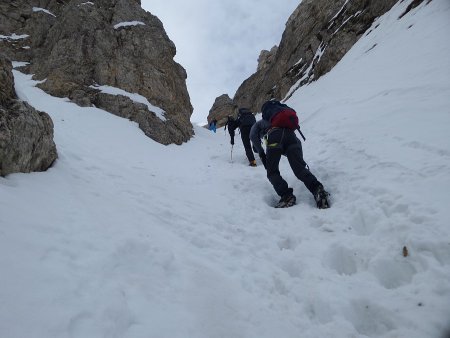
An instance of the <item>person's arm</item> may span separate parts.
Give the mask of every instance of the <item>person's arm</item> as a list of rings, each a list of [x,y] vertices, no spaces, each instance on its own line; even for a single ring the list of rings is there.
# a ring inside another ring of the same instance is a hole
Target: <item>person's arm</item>
[[[266,153],[265,155],[264,151],[261,153],[259,153],[259,158],[260,156],[261,162],[262,162],[264,167],[267,168],[266,165]]]
[[[266,169],[266,155],[264,151],[264,149],[261,144],[261,139],[263,135],[268,128],[270,128],[270,123],[264,120],[260,120],[254,124],[251,129],[250,136],[251,139],[253,144],[256,149],[263,164]]]
[[[240,116],[237,116],[239,117],[235,120],[234,124],[234,128],[236,129],[240,127],[241,123]]]
[[[252,125],[250,132],[250,139],[254,148],[258,154],[264,153],[264,149],[262,148],[260,135],[261,133],[261,122],[259,121],[256,123]]]
[[[235,133],[234,128],[233,130],[229,128],[229,132],[231,140],[230,141],[231,145],[234,145],[234,141]]]

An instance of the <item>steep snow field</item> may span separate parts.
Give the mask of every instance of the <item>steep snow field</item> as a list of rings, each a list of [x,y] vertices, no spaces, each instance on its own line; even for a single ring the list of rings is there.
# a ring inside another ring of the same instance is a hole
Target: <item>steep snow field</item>
[[[240,140],[236,143],[231,162],[229,138],[221,128],[216,134],[196,127],[194,139],[181,146],[162,146],[145,137],[136,124],[94,108],[81,108],[63,99],[51,97],[35,87],[31,77],[15,71],[16,89],[21,99],[52,115],[59,158],[53,167],[45,173],[15,174],[0,179],[0,336],[5,338],[118,337],[268,338],[367,337],[442,337],[450,328],[450,80],[450,1],[434,0],[415,9],[399,20],[409,2],[400,3],[374,24],[372,28],[328,75],[295,93],[288,103],[298,110],[306,140],[303,151],[310,168],[332,194],[332,209],[316,210],[311,194],[293,175],[284,157],[280,168],[297,196],[298,204],[288,210],[271,208],[278,198],[265,176],[264,167],[248,168]]]

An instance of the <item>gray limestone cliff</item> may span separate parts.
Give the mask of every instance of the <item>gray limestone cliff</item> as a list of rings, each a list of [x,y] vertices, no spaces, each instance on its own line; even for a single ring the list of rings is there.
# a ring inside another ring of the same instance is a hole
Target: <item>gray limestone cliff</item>
[[[38,86],[53,96],[66,97],[81,106],[96,106],[117,115],[137,122],[146,135],[163,144],[180,144],[190,139],[194,132],[189,118],[193,111],[186,85],[187,75],[183,67],[174,61],[176,50],[175,45],[168,37],[159,19],[141,8],[139,0],[97,0],[92,2],[83,0],[19,0],[0,3],[0,51],[12,60],[29,62],[20,70],[34,75],[35,80],[46,80]],[[136,94],[145,101],[134,100]]]

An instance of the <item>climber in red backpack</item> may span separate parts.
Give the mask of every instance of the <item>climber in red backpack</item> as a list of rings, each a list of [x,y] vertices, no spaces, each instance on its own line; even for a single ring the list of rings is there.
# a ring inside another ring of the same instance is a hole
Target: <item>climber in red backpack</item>
[[[281,198],[279,202],[275,207],[278,208],[289,207],[295,204],[296,198],[293,194],[293,189],[288,187],[287,183],[281,176],[279,169],[279,163],[282,154],[287,156],[290,165],[296,177],[304,183],[307,188],[313,195],[318,208],[323,209],[330,207],[328,199],[329,193],[325,191],[323,186],[310,171],[303,158],[302,147],[301,141],[295,136],[295,130],[299,130],[298,118],[295,111],[286,105],[275,100],[271,100],[264,103],[261,108],[262,115],[263,119],[256,124],[251,133],[253,145],[258,139],[260,144],[260,138],[255,138],[255,134],[261,135],[261,128],[265,131],[266,144],[265,165],[268,178],[277,193]]]

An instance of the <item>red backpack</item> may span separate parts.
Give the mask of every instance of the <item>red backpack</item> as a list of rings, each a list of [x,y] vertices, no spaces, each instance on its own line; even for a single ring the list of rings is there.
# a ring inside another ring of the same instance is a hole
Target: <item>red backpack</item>
[[[304,136],[300,130],[299,124],[299,120],[295,110],[284,104],[278,101],[274,100],[270,100],[263,104],[261,110],[263,119],[264,119],[270,122],[272,127],[282,128],[286,128],[292,130],[298,130],[303,139],[305,140]]]
[[[287,128],[292,130],[296,130],[299,126],[299,122],[298,117],[294,109],[288,108],[284,108],[273,115],[270,122],[271,122],[272,127]]]

